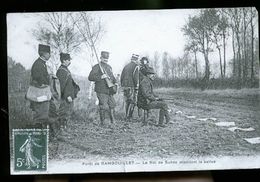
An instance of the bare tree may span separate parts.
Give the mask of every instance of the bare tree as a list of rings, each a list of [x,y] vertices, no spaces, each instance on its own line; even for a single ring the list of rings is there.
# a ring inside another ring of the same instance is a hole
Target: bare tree
[[[242,67],[243,69],[243,81],[245,84],[248,74],[248,59],[247,42],[247,30],[249,23],[250,25],[249,16],[248,18],[249,14],[249,9],[247,8],[242,8],[243,18],[243,28],[242,33],[243,31],[243,63],[244,63]]]
[[[70,17],[75,24],[79,33],[82,37],[82,41],[83,41],[87,49],[87,51],[91,56],[90,63],[93,67],[94,61],[94,51],[93,46],[95,46],[97,50],[97,47],[105,32],[104,24],[102,23],[101,19],[87,12],[79,12],[77,13],[71,14]]]
[[[56,66],[59,65],[59,58],[58,56],[60,52],[64,52],[75,53],[81,50],[81,44],[86,43],[89,55],[90,54],[93,58],[93,54],[90,42],[90,38],[97,44],[104,32],[104,27],[100,19],[99,20],[95,17],[85,12],[74,13],[64,12],[53,12],[49,13],[44,13],[39,16],[43,19],[39,24],[38,28],[33,31],[33,35],[37,38],[36,39],[43,43],[48,44],[52,47],[52,51],[54,56],[54,61]],[[87,36],[86,26],[90,26],[91,33]],[[89,59],[90,64],[93,64],[93,59]]]
[[[73,53],[79,51],[82,38],[81,37],[75,30],[75,23],[71,21],[69,17],[71,13],[59,12],[52,12],[50,13],[44,13],[39,16],[43,19],[42,20],[39,24],[37,29],[33,30],[33,34],[36,38],[39,41],[43,43],[48,44],[51,46],[53,54],[53,61],[56,67],[60,64],[59,60],[59,56],[58,58],[60,52],[64,52]]]
[[[250,10],[250,20],[251,36],[251,80],[253,80],[255,76],[254,73],[254,58],[255,60],[254,51],[254,34],[255,24],[254,20],[257,16],[257,12],[256,9],[251,7]]]
[[[160,66],[159,62],[160,56],[158,51],[155,51],[153,58],[153,66],[155,71],[157,75],[159,74]]]
[[[221,16],[220,25],[219,24],[221,31],[222,29],[222,33],[223,47],[223,54],[224,68],[223,73],[225,78],[226,74],[226,41],[229,35],[228,33],[229,31],[228,32],[229,27],[227,18],[224,16],[223,12],[221,12]]]
[[[241,35],[242,19],[242,9],[240,8],[231,8],[233,9],[229,9],[228,12],[229,15],[231,20],[231,25],[234,32],[234,36],[236,41],[237,49],[236,53],[237,55],[237,60],[238,84],[239,88],[240,86],[240,80],[242,75],[241,52]]]
[[[185,45],[184,51],[191,52],[194,54],[194,61],[195,73],[197,79],[198,77],[198,62],[197,57],[198,47],[196,43],[197,42],[192,41],[191,42],[187,42],[189,43]]]
[[[233,8],[223,11],[228,19],[230,26],[232,30],[232,39],[233,55],[234,53],[233,60],[233,75],[238,78],[238,86],[241,87],[241,84],[246,85],[249,76],[249,72],[251,72],[250,76],[252,81],[254,74],[254,48],[255,32],[256,28],[254,24],[254,19],[257,13],[254,8]]]
[[[189,19],[187,23],[182,29],[185,35],[188,37],[189,41],[193,41],[197,44],[199,52],[200,52],[204,55],[205,65],[205,73],[204,78],[206,82],[209,80],[210,74],[209,54],[209,53],[213,51],[212,48],[212,33],[209,28],[213,25],[212,24],[210,17],[208,15],[210,14],[209,10],[202,10],[199,15],[193,16],[194,17],[189,17]]]
[[[166,52],[163,53],[162,62],[162,69],[163,73],[162,73],[164,78],[167,80],[168,80],[170,71],[169,70],[168,54],[167,52]]]
[[[210,19],[211,17],[211,25],[209,28],[213,35],[212,38],[212,40],[216,46],[219,56],[219,61],[221,78],[224,78],[226,74],[226,40],[228,36],[228,22],[227,18],[223,9],[211,9],[209,14],[208,15]],[[223,62],[222,59],[222,53],[221,49],[223,46]]]
[[[84,43],[86,47],[86,53],[90,55],[89,58],[90,56],[89,62],[91,66],[94,66],[95,55],[94,55],[98,44],[102,37],[105,32],[104,26],[102,23],[100,17],[99,19],[89,13],[85,12],[78,12],[80,13],[75,13],[70,15],[70,17],[76,26],[79,33],[81,35]],[[91,82],[89,89],[89,92],[88,99],[91,99],[92,97],[94,82]]]
[[[220,18],[218,13],[216,9],[210,9],[205,12],[207,16],[207,19],[209,19],[209,22],[207,24],[207,28],[212,35],[213,36],[210,36],[211,41],[215,44],[217,51],[218,49],[219,59],[220,70],[221,78],[223,78],[224,77],[223,70],[222,56],[221,52],[222,42],[221,43],[222,35],[222,31],[220,27]]]
[[[176,75],[176,59],[174,59],[174,58],[170,56],[169,59],[169,67],[171,75],[171,78],[174,79],[175,79]]]

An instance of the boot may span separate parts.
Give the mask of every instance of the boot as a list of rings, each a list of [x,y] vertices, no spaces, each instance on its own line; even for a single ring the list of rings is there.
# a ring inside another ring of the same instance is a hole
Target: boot
[[[140,108],[138,108],[138,117],[141,118],[142,116],[142,109]]]
[[[109,115],[111,124],[115,123],[114,122],[114,109],[110,109],[109,111]]]
[[[147,110],[143,110],[144,116],[142,124],[142,126],[146,126],[148,123],[148,111]]]
[[[160,110],[159,115],[159,119],[158,126],[163,127],[164,127],[163,122],[165,114],[165,111],[161,109]]]
[[[56,135],[55,128],[54,130],[54,125],[52,124],[47,125],[49,126],[49,140],[52,141],[55,139]]]
[[[129,117],[129,115],[131,108],[131,106],[129,102],[127,102],[126,105],[126,119],[130,118]]]
[[[104,126],[105,114],[105,110],[101,109],[103,110],[98,111],[101,113],[99,113],[100,115],[100,126]]]
[[[170,118],[168,110],[165,111],[165,117],[166,123],[167,125],[170,121]]]
[[[129,106],[131,107],[130,110],[129,114],[129,118],[133,118],[133,116],[135,105],[133,103]]]
[[[57,121],[58,121],[57,118],[50,118],[49,129],[49,130],[52,135],[52,137],[53,135],[55,139],[56,138],[61,134],[60,131],[59,125]]]

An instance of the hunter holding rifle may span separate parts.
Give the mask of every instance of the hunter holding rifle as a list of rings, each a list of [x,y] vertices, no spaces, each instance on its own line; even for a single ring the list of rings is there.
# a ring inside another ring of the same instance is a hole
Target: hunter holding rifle
[[[126,105],[125,106],[126,119],[128,120],[132,117],[134,109],[137,103],[137,97],[139,85],[139,68],[138,61],[139,55],[133,54],[131,58],[131,62],[126,65],[123,69],[122,71],[120,81],[121,79],[121,86],[123,89],[125,101]]]
[[[116,92],[117,85],[116,80],[114,76],[112,71],[112,67],[107,63],[109,58],[109,52],[105,51],[101,51],[100,63],[98,60],[98,64],[94,65],[88,77],[89,81],[94,81],[95,83],[95,89],[94,89],[97,95],[99,102],[100,123],[101,126],[104,126],[105,115],[106,111],[108,111],[111,124],[112,123],[114,122],[114,109],[116,105],[115,100],[113,96]]]

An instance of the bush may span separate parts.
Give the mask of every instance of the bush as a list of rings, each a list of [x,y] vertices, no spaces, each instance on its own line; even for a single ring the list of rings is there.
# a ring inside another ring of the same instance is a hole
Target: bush
[[[227,78],[221,79],[223,78],[216,78],[218,79],[213,78],[208,81],[201,79],[172,79],[168,80],[160,78],[155,79],[154,84],[154,86],[158,88],[162,87],[169,88],[167,87],[176,88],[188,88],[203,89],[201,90],[208,89],[228,89],[228,88],[232,89],[251,88],[258,88],[259,86],[259,79],[256,78],[252,80],[248,79],[243,82],[240,80],[236,78],[230,77],[231,78]]]

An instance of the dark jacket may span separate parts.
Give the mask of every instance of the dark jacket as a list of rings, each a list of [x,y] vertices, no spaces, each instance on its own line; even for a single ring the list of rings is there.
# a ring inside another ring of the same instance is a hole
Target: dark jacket
[[[141,66],[140,64],[140,68],[139,79],[140,83],[144,77],[145,77],[147,73],[146,72],[148,68],[149,70],[149,65],[145,64],[147,65],[142,64]]]
[[[137,88],[138,90],[139,84],[139,67],[136,63],[132,62],[129,63],[124,67],[122,71],[120,81],[121,79],[121,86],[124,87],[130,87]]]
[[[50,78],[47,69],[46,62],[40,58],[38,58],[33,64],[31,70],[31,84],[32,84],[37,87],[39,87],[43,85],[43,84],[48,85],[50,85]]]
[[[76,98],[78,93],[80,89],[79,87],[75,82],[72,77],[71,73],[66,66],[62,65],[61,65],[57,71],[56,76],[58,77],[60,84],[61,99],[66,100],[69,96],[73,99],[75,99]]]
[[[147,106],[151,101],[155,101],[157,96],[154,94],[153,89],[153,85],[151,80],[146,76],[145,75],[143,79],[140,83],[138,95],[138,99],[137,106],[144,109],[148,107]]]
[[[100,93],[106,94],[110,94],[111,92],[111,91],[107,85],[105,79],[101,79],[102,73],[98,64],[97,64],[93,66],[91,71],[88,77],[89,81],[94,81],[95,83],[95,92]],[[100,62],[102,63],[100,63],[103,69],[107,74],[109,78],[110,78],[113,83],[116,83],[116,79],[113,74],[112,69],[112,67],[106,63]]]

